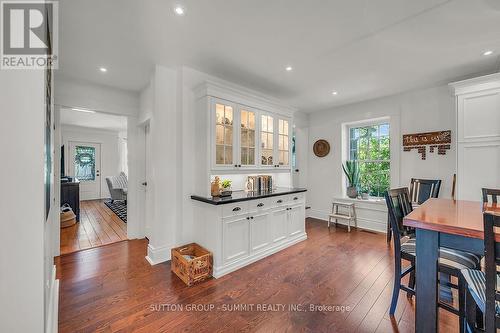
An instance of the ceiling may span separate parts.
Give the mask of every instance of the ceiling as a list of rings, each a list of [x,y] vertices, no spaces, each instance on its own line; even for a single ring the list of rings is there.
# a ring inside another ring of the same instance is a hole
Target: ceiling
[[[60,119],[62,125],[68,125],[84,127],[103,130],[109,130],[118,132],[127,130],[127,118],[123,116],[117,116],[99,112],[93,113],[83,112],[79,111],[75,111],[69,108],[61,108]]]
[[[223,0],[181,0],[175,2],[168,0],[65,0],[60,2],[60,19],[59,74],[70,77],[129,90],[140,90],[146,85],[155,64],[175,67],[185,65],[273,96],[306,112],[328,109],[335,106],[393,94],[417,88],[440,84],[476,75],[497,72],[500,68],[500,0],[249,0],[245,1]],[[186,10],[185,16],[175,16],[173,9],[175,4],[181,4]],[[490,49],[496,52],[487,58],[481,54]],[[293,66],[293,71],[285,72],[285,66]],[[101,66],[108,68],[106,74],[99,71]],[[335,97],[331,91],[339,91]]]

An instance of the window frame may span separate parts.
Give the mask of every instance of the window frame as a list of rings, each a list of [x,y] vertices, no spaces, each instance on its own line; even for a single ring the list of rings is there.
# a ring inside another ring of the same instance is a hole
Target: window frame
[[[392,128],[390,118],[378,118],[380,119],[375,119],[347,124],[345,126],[345,136],[347,144],[343,146],[347,148],[346,154],[347,160],[352,160],[351,152],[353,151],[352,146],[351,130],[353,129],[366,128],[375,126],[388,125],[388,134],[381,137],[387,137],[389,140],[389,159],[367,159],[361,160],[358,158],[354,159],[360,163],[375,163],[379,164],[384,163],[389,163],[389,168],[388,172],[389,180],[389,188],[390,188],[393,175],[392,174],[393,162],[392,162],[394,158],[393,154],[393,150],[391,149],[392,143],[391,130]],[[367,152],[369,158],[370,146],[370,140],[368,140]],[[379,196],[374,196],[370,195],[370,197],[377,198],[383,197],[383,194]],[[379,143],[381,136],[377,135],[376,137]]]

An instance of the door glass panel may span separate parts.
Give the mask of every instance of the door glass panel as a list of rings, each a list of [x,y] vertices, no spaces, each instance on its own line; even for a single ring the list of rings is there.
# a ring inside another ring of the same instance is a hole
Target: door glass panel
[[[278,149],[279,151],[279,164],[282,165],[289,165],[289,133],[288,128],[289,130],[289,124],[287,120],[279,119],[279,133],[278,131],[279,145]]]
[[[75,146],[75,177],[81,181],[93,181],[96,179],[95,166],[95,147],[79,146]]]
[[[232,152],[233,140],[233,108],[230,106],[218,103],[215,104],[216,122],[216,130],[215,141],[216,139],[215,163],[219,165],[231,165],[233,162]]]
[[[255,159],[253,155],[251,161],[249,155],[249,147],[255,147],[255,113],[251,111],[243,110],[241,112],[241,125],[240,123],[241,130],[240,134],[241,152],[241,165],[255,165]]]
[[[273,165],[273,134],[274,130],[273,125],[273,116],[263,115],[261,117],[262,128],[261,133],[261,165]]]
[[[255,150],[254,148],[250,148],[249,150],[249,154],[248,158],[249,156],[248,162],[249,160],[248,164],[251,165],[255,165]]]

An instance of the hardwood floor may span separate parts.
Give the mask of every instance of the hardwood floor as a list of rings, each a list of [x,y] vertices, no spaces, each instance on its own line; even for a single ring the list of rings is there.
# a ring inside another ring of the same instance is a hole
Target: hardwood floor
[[[102,200],[93,200],[89,201],[80,201],[80,222],[71,227],[61,229],[60,234],[61,255],[70,253],[81,250],[122,241],[127,239],[127,235],[126,224],[112,211],[106,206]]]
[[[401,291],[396,314],[392,319],[388,313],[392,289],[393,271],[392,249],[386,244],[385,235],[356,230],[348,234],[345,229],[334,228],[329,232],[324,221],[307,219],[307,240],[219,279],[212,279],[188,288],[170,270],[170,262],[152,266],[145,260],[147,240],[128,241],[58,257],[56,261],[60,285],[59,332],[257,332],[414,332],[415,304]],[[440,332],[458,332],[458,318],[440,310]],[[310,304],[344,306],[350,311],[330,311],[335,309],[321,309],[310,311]],[[215,308],[210,311],[188,311],[192,304],[212,304]],[[274,305],[276,311],[263,311],[270,309],[257,308],[258,304]],[[236,305],[247,305],[247,309],[236,311],[225,311]],[[289,306],[301,304],[304,311],[290,311]],[[286,309],[278,308],[282,303]],[[168,304],[177,306],[169,309]],[[253,303],[253,311],[248,307]]]

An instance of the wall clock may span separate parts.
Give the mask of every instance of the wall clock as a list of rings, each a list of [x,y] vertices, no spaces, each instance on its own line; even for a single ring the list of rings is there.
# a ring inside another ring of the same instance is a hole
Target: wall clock
[[[330,151],[330,146],[328,142],[326,140],[320,139],[315,142],[313,146],[313,150],[314,154],[318,157],[324,157],[328,155]]]

